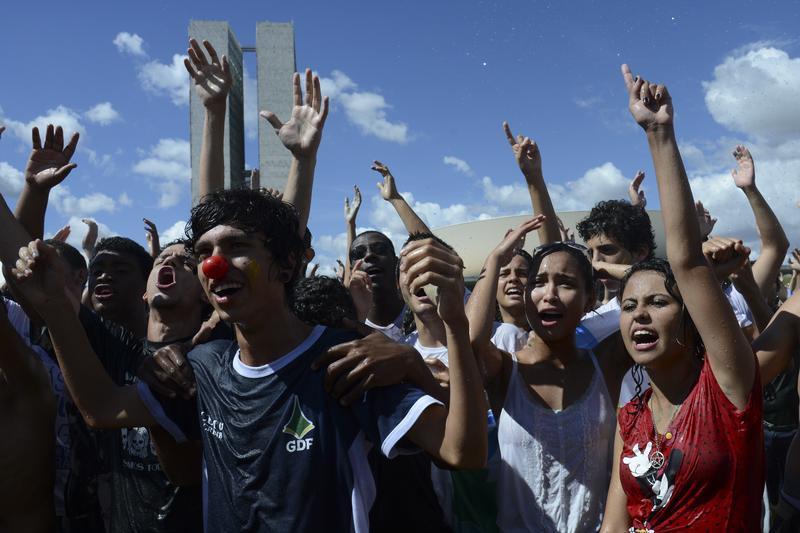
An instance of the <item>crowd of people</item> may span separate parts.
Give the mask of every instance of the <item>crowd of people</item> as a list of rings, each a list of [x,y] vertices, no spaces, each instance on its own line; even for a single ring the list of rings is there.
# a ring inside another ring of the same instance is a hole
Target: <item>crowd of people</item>
[[[192,207],[184,238],[161,245],[155,225],[145,219],[149,250],[124,236],[97,240],[97,225],[91,219],[82,252],[66,243],[69,227],[43,241],[48,195],[71,173],[78,134],[67,141],[61,127],[34,128],[24,187],[12,211],[0,201],[0,254],[6,280],[0,312],[0,424],[6,436],[0,445],[0,531],[19,532],[441,531],[536,532],[800,531],[800,438],[797,434],[800,342],[800,249],[791,254],[792,279],[787,290],[780,271],[790,245],[780,223],[756,185],[754,160],[745,146],[735,147],[732,179],[749,201],[761,241],[757,259],[739,238],[713,234],[715,219],[692,194],[676,140],[673,103],[668,89],[621,68],[630,114],[644,132],[655,170],[666,241],[665,260],[658,257],[639,172],[630,184],[630,198],[601,201],[575,228],[584,247],[560,221],[548,193],[539,146],[504,123],[505,137],[530,193],[532,215],[487,252],[481,273],[469,291],[459,253],[432,231],[399,193],[389,167],[375,160],[381,196],[395,208],[409,235],[400,251],[379,231],[356,232],[361,190],[343,207],[348,239],[336,277],[317,276],[309,221],[316,160],[330,104],[312,71],[293,75],[294,107],[286,122],[267,110],[260,113],[294,157],[285,190],[224,189],[223,139],[230,70],[209,43],[191,40],[186,67],[206,114],[200,163],[200,203]],[[535,231],[540,245],[525,250],[526,235]]]

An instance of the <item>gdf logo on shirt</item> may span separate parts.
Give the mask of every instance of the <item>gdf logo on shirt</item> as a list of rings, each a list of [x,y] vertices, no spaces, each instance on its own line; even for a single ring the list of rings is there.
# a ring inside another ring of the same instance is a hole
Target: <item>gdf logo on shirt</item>
[[[315,425],[305,416],[300,407],[298,396],[295,396],[293,410],[290,420],[283,428],[283,432],[293,436],[294,440],[289,440],[286,445],[286,450],[291,453],[298,451],[304,451],[310,449],[313,443],[313,437],[304,438],[308,433],[315,429]]]

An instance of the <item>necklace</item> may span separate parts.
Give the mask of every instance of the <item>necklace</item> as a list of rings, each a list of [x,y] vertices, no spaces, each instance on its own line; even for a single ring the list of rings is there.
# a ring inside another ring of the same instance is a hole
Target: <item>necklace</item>
[[[650,453],[649,459],[651,468],[658,470],[662,468],[665,462],[665,456],[661,449],[664,442],[660,433],[658,432],[657,425],[655,418],[655,412],[652,406],[652,395],[648,401],[648,405],[651,411],[651,416],[653,423],[653,428],[655,445],[655,449]],[[672,422],[682,404],[681,403],[674,406],[672,413],[667,423],[664,438],[667,442],[674,437],[673,433],[669,430],[669,426]]]

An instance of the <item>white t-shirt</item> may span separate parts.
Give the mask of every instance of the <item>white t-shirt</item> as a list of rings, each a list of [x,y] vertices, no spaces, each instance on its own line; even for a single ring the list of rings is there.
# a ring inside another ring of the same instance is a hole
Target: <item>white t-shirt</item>
[[[412,345],[420,354],[425,359],[432,357],[437,359],[449,367],[448,358],[448,350],[446,346],[436,347],[427,347],[420,344],[418,332],[414,331],[401,341],[405,344]]]
[[[748,305],[743,295],[731,284],[724,288],[724,293],[728,300],[735,314],[740,327],[741,328],[745,328],[751,326],[753,323],[753,317]]]
[[[491,341],[496,347],[509,353],[514,353],[522,349],[527,343],[529,332],[526,330],[510,323],[494,322]]]
[[[404,306],[396,319],[391,323],[385,326],[378,325],[372,322],[367,318],[364,323],[371,328],[379,331],[391,339],[396,342],[404,342],[403,323],[403,319],[406,307]]]
[[[605,304],[584,315],[576,331],[576,342],[579,348],[588,349],[592,349],[598,344],[614,333],[619,330],[620,312],[620,307],[619,300],[615,297]]]
[[[28,317],[22,309],[16,302],[7,299],[3,297],[3,302],[6,306],[6,310],[9,322],[18,334],[29,347],[30,345],[30,322]]]

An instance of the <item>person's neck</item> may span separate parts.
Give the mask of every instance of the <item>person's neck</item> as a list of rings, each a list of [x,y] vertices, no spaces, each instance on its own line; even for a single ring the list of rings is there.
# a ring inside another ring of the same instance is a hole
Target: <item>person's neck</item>
[[[302,322],[286,308],[282,308],[277,312],[257,316],[249,323],[236,323],[235,328],[242,363],[249,366],[262,366],[275,360],[290,352],[304,341],[311,332],[312,327]]]
[[[414,315],[418,336],[418,340],[421,345],[428,348],[441,347],[446,346],[446,333],[444,323],[438,316],[422,318],[416,315]]]
[[[602,304],[605,304],[617,297],[618,291],[618,287],[613,288],[606,286],[604,290],[604,294],[602,300]]]
[[[197,305],[187,308],[178,306],[169,308],[159,308],[151,307],[147,324],[147,340],[153,342],[171,342],[193,337],[199,330],[202,324],[201,307]]]
[[[701,370],[702,362],[692,355],[694,350],[684,352],[661,365],[647,367],[647,371],[650,381],[652,392],[651,402],[658,407],[659,412],[664,412],[664,408],[681,404],[695,385]]]
[[[396,291],[390,291],[386,291],[373,293],[373,303],[368,313],[367,318],[373,323],[382,326],[388,325],[395,321],[402,310],[404,306],[404,302],[399,296]]]
[[[519,310],[521,311],[515,313],[510,310],[500,307],[500,313],[502,322],[505,323],[513,324],[513,325],[527,330],[528,328],[527,320],[524,315],[524,310]]]
[[[120,325],[127,329],[138,339],[146,338],[147,330],[147,315],[143,304],[140,308],[139,306],[129,312],[117,314],[115,313],[103,313],[103,318]]]
[[[526,348],[532,350],[535,360],[539,362],[548,361],[559,367],[567,367],[578,358],[580,352],[575,343],[575,339],[574,334],[561,339],[552,339],[544,340],[538,335],[531,335]]]

